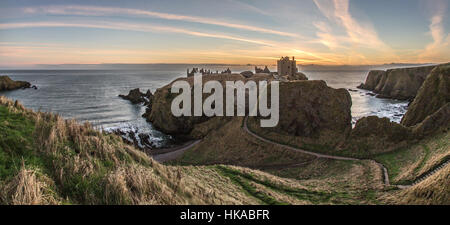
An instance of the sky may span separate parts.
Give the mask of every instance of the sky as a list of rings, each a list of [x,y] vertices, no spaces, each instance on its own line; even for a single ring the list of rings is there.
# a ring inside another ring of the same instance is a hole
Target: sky
[[[254,64],[273,64],[282,56],[295,56],[298,64],[338,65],[361,65],[393,63],[438,63],[450,61],[450,23],[448,9],[450,0],[276,0],[126,0],[73,1],[29,0],[1,0],[0,5],[0,66],[27,66],[39,64],[87,64],[110,63],[195,63]]]

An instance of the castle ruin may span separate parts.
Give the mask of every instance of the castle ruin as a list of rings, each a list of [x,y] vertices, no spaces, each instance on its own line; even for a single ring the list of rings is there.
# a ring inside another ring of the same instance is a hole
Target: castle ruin
[[[277,61],[277,67],[278,75],[280,76],[291,75],[289,76],[295,75],[298,71],[298,69],[296,65],[296,61],[294,57],[293,56],[291,61],[288,56],[285,57],[281,57],[281,59]]]

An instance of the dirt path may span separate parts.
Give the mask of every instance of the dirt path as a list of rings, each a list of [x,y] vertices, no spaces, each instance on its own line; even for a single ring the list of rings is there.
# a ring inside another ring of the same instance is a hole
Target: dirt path
[[[360,161],[367,160],[375,163],[379,166],[382,171],[383,179],[384,184],[388,186],[394,186],[403,189],[413,186],[435,173],[439,170],[443,168],[446,164],[450,163],[450,161],[448,160],[440,165],[439,165],[433,170],[428,172],[421,176],[421,178],[417,179],[410,185],[391,185],[387,168],[382,164],[372,159],[362,159],[347,157],[331,155],[324,154],[313,152],[283,144],[264,138],[249,130],[247,124],[248,117],[245,116],[243,129],[249,134],[254,137],[264,142],[291,150],[314,156],[318,158],[322,158],[338,160],[356,161]],[[171,148],[155,150],[152,154],[153,159],[161,163],[173,160],[179,157],[187,150],[193,147],[201,142],[201,140],[196,140],[188,142],[184,145]],[[285,165],[275,165],[272,167],[276,168],[284,166],[287,167],[293,167],[303,165],[306,163],[302,163]]]
[[[152,154],[153,159],[161,163],[175,159],[182,155],[185,151],[193,147],[202,141],[200,140],[194,140],[196,141],[191,141],[182,146],[178,146],[173,148],[161,149],[155,150],[155,153]]]
[[[319,158],[334,159],[339,160],[362,161],[364,159],[359,159],[355,158],[347,157],[336,156],[323,154],[312,152],[302,149],[293,147],[283,144],[272,141],[260,136],[253,132],[248,129],[247,121],[249,117],[245,117],[243,129],[249,134],[258,139],[265,142],[299,152],[306,154],[315,156]],[[382,164],[372,159],[366,159],[375,163],[380,167],[382,171],[384,184],[388,186],[394,186],[403,189],[408,188],[415,185],[444,167],[446,164],[450,163],[450,161],[448,160],[440,165],[438,165],[435,169],[424,174],[421,178],[417,179],[410,185],[391,185],[387,168]]]

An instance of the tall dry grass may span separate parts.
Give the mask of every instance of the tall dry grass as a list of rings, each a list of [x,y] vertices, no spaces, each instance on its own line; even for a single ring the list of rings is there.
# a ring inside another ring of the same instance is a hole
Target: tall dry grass
[[[29,169],[22,165],[22,167],[16,176],[9,182],[1,188],[2,193],[1,197],[3,202],[7,202],[14,205],[25,205],[48,204],[57,204],[61,201],[55,197],[55,194],[49,186],[52,186],[52,181],[38,170],[34,169]]]
[[[58,115],[42,112],[35,112],[24,107],[19,103],[0,96],[0,105],[6,106],[10,112],[20,114],[34,121],[35,127],[33,134],[34,150],[46,163],[45,168],[30,169],[25,165],[11,181],[4,185],[0,184],[3,191],[0,194],[3,204],[152,204],[238,204],[246,198],[235,199],[230,196],[236,195],[225,189],[215,190],[203,190],[208,186],[200,176],[191,172],[199,170],[192,170],[187,167],[166,166],[158,163],[144,153],[124,143],[121,138],[113,134],[108,134],[94,128],[88,123],[81,124],[74,120],[67,120]],[[221,179],[219,185],[224,187],[233,185],[230,181]],[[216,196],[224,196],[215,199],[211,199],[211,192]],[[213,168],[207,171],[214,173]],[[217,180],[211,180],[207,182],[213,182]]]

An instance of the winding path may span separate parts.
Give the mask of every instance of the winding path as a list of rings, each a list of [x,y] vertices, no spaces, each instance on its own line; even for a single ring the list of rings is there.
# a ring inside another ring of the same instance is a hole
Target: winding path
[[[356,158],[339,156],[323,154],[309,151],[302,149],[279,143],[262,137],[248,129],[247,120],[248,120],[248,116],[244,118],[243,128],[247,133],[256,138],[262,141],[267,143],[285,148],[294,151],[314,156],[318,158],[332,159],[336,160],[359,161],[367,160],[373,162],[378,165],[381,169],[383,173],[383,181],[385,185],[390,186],[394,186],[398,188],[403,189],[413,186],[445,167],[450,161],[448,160],[437,166],[435,169],[424,174],[419,178],[414,181],[411,185],[391,185],[387,168],[382,164],[372,159],[360,159]],[[203,140],[199,140],[191,141],[182,146],[172,148],[162,149],[156,150],[153,154],[152,152],[153,159],[159,162],[166,162],[175,159],[179,157],[187,150],[193,147],[201,142]],[[302,165],[306,163],[300,163],[298,164],[293,164],[288,166],[291,167],[297,165]]]
[[[243,129],[248,133],[254,137],[264,142],[279,146],[288,149],[306,154],[315,156],[319,158],[333,159],[338,160],[360,161],[367,160],[373,162],[379,166],[383,172],[383,176],[384,184],[388,186],[394,186],[398,188],[403,189],[408,188],[415,185],[419,183],[423,180],[427,178],[446,166],[446,165],[450,163],[450,160],[447,160],[440,165],[437,166],[434,170],[427,172],[421,176],[422,177],[417,179],[410,185],[391,185],[387,168],[382,164],[372,159],[362,159],[347,157],[336,156],[323,154],[307,151],[303,149],[297,148],[283,144],[278,143],[260,136],[248,129],[247,121],[249,117],[245,117],[244,120]]]
[[[264,142],[268,143],[285,148],[295,151],[314,156],[318,158],[332,159],[337,160],[358,161],[362,161],[362,159],[347,157],[338,156],[322,154],[314,152],[308,151],[290,146],[288,145],[278,143],[260,136],[253,132],[248,129],[248,127],[247,123],[248,117],[244,117],[244,124],[243,129],[248,133],[254,137]],[[383,172],[384,184],[386,185],[390,185],[389,176],[386,168],[382,164],[377,162],[374,160],[368,160],[375,163],[381,168]]]
[[[201,138],[200,140],[191,141],[185,144],[186,145],[178,146],[173,148],[159,149],[155,150],[152,154],[153,159],[157,161],[162,163],[168,161],[173,160],[177,158],[182,155],[185,151],[193,147],[201,142]]]

